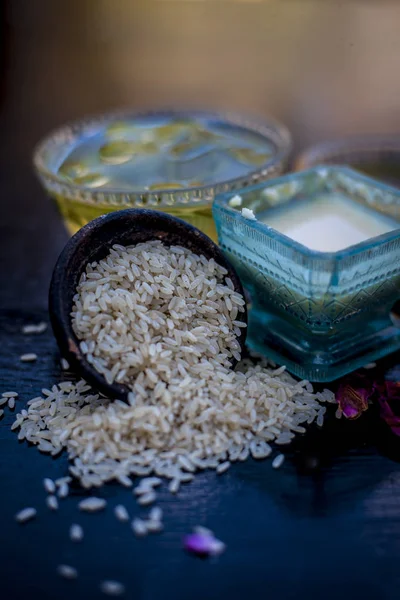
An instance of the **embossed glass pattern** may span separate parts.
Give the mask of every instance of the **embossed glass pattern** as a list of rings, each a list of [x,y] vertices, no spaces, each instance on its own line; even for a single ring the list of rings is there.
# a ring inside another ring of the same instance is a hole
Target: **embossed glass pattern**
[[[400,330],[393,323],[391,309],[400,296],[400,228],[337,252],[325,252],[313,251],[260,222],[243,218],[240,208],[247,207],[259,214],[273,207],[282,206],[293,200],[311,200],[319,194],[338,194],[354,202],[371,208],[398,221],[400,226],[400,191],[375,181],[348,168],[334,167],[319,167],[311,170],[283,177],[236,192],[242,197],[242,206],[234,208],[228,204],[234,194],[222,194],[216,197],[213,209],[220,244],[234,265],[251,297],[251,306],[248,341],[251,347],[271,357],[300,377],[322,382],[333,380],[358,367],[400,348]]]

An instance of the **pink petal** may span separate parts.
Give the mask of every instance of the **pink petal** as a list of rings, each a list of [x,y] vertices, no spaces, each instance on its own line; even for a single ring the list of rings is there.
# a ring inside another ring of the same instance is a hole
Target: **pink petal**
[[[211,535],[202,534],[198,533],[194,533],[185,537],[183,543],[186,550],[192,553],[196,554],[200,556],[214,556],[222,553],[225,549],[225,544],[216,538]]]
[[[340,408],[346,418],[351,419],[358,418],[364,411],[368,409],[368,401],[371,397],[374,391],[372,386],[365,378],[355,375],[351,376],[353,377],[348,378],[341,383],[336,394],[336,398]]]

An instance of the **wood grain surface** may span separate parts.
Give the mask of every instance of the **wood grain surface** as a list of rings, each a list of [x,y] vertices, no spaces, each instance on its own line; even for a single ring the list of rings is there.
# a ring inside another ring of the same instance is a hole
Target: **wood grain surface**
[[[137,2],[16,0],[8,3],[2,23],[2,64],[0,115],[0,391],[18,390],[17,408],[68,374],[60,373],[58,350],[50,329],[39,336],[22,336],[21,325],[47,318],[47,291],[53,265],[67,238],[61,219],[31,172],[31,154],[36,141],[51,128],[69,119],[126,104],[133,106],[176,104],[242,109],[261,114],[275,113],[292,126],[298,147],[319,139],[333,126],[346,133],[352,116],[355,128],[394,129],[398,126],[398,79],[383,71],[389,64],[393,75],[399,55],[399,3],[384,2],[274,1],[257,3],[221,2]],[[106,578],[124,581],[131,600],[320,599],[398,600],[400,577],[400,443],[383,427],[374,409],[352,424],[335,418],[332,409],[323,428],[312,427],[287,450],[283,468],[274,472],[269,461],[234,465],[224,477],[204,472],[174,498],[162,489],[159,500],[165,514],[165,533],[141,541],[134,538],[129,528],[116,521],[111,508],[121,501],[133,516],[141,513],[128,490],[109,484],[100,492],[109,502],[104,514],[80,515],[76,503],[83,493],[76,485],[56,514],[46,510],[42,478],[65,476],[68,466],[64,455],[54,460],[19,442],[10,428],[14,417],[8,410],[0,423],[0,598],[6,600],[100,599],[99,580]],[[182,551],[181,536],[197,523],[211,528],[227,545],[226,553],[217,560],[197,560]],[[24,527],[14,522],[13,513],[29,504],[38,507],[38,519]],[[310,93],[310,86],[329,59],[332,87],[319,86],[317,95]],[[77,582],[61,581],[55,570],[59,563],[71,564],[80,571]],[[86,539],[79,545],[70,543],[67,530],[73,521],[83,524]],[[337,102],[337,98],[356,73],[358,89]],[[18,357],[25,352],[36,352],[39,358],[35,364],[22,364]],[[307,86],[289,83],[300,80],[300,74],[307,74]],[[358,103],[359,111],[348,112]]]

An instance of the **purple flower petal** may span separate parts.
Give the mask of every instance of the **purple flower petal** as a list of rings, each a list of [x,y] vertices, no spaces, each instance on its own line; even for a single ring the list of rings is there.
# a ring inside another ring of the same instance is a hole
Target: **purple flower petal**
[[[354,375],[344,380],[339,387],[336,396],[337,401],[341,410],[346,418],[351,419],[357,419],[364,411],[368,409],[368,402],[374,393],[374,389],[372,385],[365,377],[355,374]]]
[[[211,535],[199,533],[194,533],[185,537],[183,542],[185,550],[200,556],[215,556],[221,554],[225,549],[225,544],[221,541]]]

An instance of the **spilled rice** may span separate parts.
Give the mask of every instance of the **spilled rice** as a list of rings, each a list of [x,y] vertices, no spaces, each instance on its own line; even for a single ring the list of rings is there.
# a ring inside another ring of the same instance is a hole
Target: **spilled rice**
[[[277,439],[289,444],[295,434],[305,432],[304,424],[318,419],[322,423],[325,408],[321,403],[335,400],[330,392],[313,393],[308,383],[297,382],[284,372],[278,376],[265,364],[252,365],[249,361],[243,361],[234,372],[222,367],[215,371],[208,367],[201,380],[190,379],[183,385],[179,378],[169,386],[169,396],[154,400],[153,390],[144,398],[137,396],[132,405],[116,400],[112,402],[93,393],[85,382],[64,382],[42,391],[42,396],[29,401],[27,409],[18,413],[12,429],[19,429],[18,438],[35,444],[40,451],[55,455],[65,448],[71,460],[70,472],[87,488],[100,486],[111,479],[134,475],[146,478],[152,474],[170,479],[170,491],[175,494],[183,483],[193,478],[193,471],[216,468],[220,472],[229,468],[229,463],[244,460],[251,456],[257,459],[267,458],[273,452],[270,443]],[[154,495],[153,487],[140,484],[133,489],[136,496]]]
[[[45,390],[18,413],[11,429],[18,431],[18,438],[36,445],[39,451],[55,456],[65,449],[70,460],[70,473],[85,488],[98,487],[113,479],[132,490],[132,495],[148,514],[147,518],[132,518],[124,505],[115,505],[114,516],[122,523],[129,523],[134,536],[142,537],[163,531],[163,511],[156,505],[158,487],[166,477],[169,492],[177,495],[182,484],[190,482],[198,471],[212,469],[222,476],[235,461],[269,458],[273,451],[271,444],[289,444],[296,434],[305,432],[305,425],[313,422],[322,425],[326,409],[323,403],[335,401],[333,393],[327,390],[315,393],[309,381],[298,382],[281,367],[276,370],[264,360],[241,360],[239,338],[245,325],[241,319],[245,303],[222,267],[181,247],[167,248],[157,241],[132,247],[114,246],[106,260],[88,266],[79,283],[72,314],[74,329],[87,359],[109,381],[123,383],[130,388],[128,402],[112,401],[93,392],[85,381],[64,381]],[[218,555],[226,546],[207,529],[199,527],[184,541],[185,549],[196,554]],[[67,498],[72,477],[43,480],[48,509],[58,510],[58,499]],[[103,498],[92,496],[78,502],[79,510],[92,513],[104,510],[107,504]],[[102,594],[117,596],[124,594],[124,585],[111,579],[100,583]],[[74,579],[79,575],[75,567],[63,564],[56,569],[61,578]],[[17,522],[24,523],[36,517],[36,508],[26,508],[15,515]],[[68,533],[72,542],[82,542],[85,533],[80,525],[72,524]],[[13,408],[17,392],[4,392],[0,404]],[[274,469],[283,465],[284,454],[278,454],[271,463]],[[36,354],[21,355],[21,361],[35,361]],[[62,369],[69,369],[68,362],[62,359]],[[239,361],[235,371],[231,367],[231,361]],[[138,484],[132,476],[141,478]]]
[[[97,487],[114,478],[126,485],[131,485],[130,475],[145,477],[153,475],[170,479],[170,492],[176,493],[182,483],[190,482],[196,470],[215,469],[221,473],[229,468],[231,462],[268,457],[272,451],[270,443],[287,444],[309,424],[315,420],[321,425],[326,408],[321,403],[335,401],[331,391],[314,393],[310,382],[296,382],[283,368],[273,369],[265,362],[243,361],[232,371],[230,360],[240,358],[239,336],[243,326],[240,316],[244,308],[244,298],[234,290],[224,268],[183,248],[167,248],[158,241],[130,247],[114,246],[107,259],[88,266],[79,283],[72,315],[74,328],[87,358],[110,382],[122,382],[130,386],[129,402],[111,401],[92,392],[86,382],[64,382],[42,391],[42,395],[30,401],[27,408],[17,415],[13,428],[19,429],[18,438],[36,444],[40,451],[55,455],[65,448],[72,462],[70,471],[85,488]],[[154,502],[154,490],[144,490],[142,504]]]

